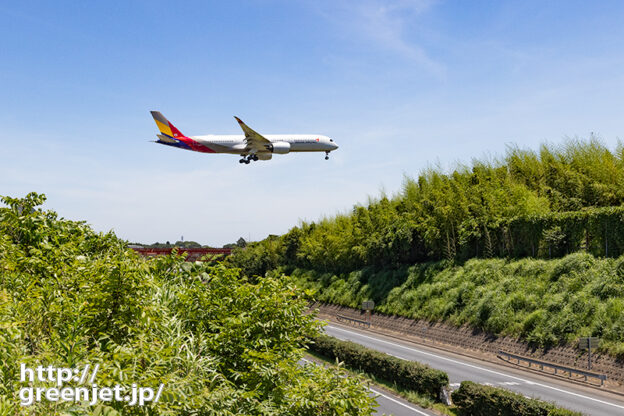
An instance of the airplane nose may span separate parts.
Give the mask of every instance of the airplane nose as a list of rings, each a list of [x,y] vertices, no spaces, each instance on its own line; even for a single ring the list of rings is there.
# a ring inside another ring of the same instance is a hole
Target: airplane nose
[[[334,142],[333,144],[332,142],[333,148],[333,150],[335,150],[339,148],[339,146]]]

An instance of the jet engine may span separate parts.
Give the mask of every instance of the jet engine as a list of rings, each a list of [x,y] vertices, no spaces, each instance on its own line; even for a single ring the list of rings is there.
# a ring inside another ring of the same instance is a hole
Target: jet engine
[[[290,149],[290,143],[286,142],[273,142],[269,148],[269,149],[272,153],[281,154],[285,154],[289,153]]]
[[[259,160],[269,160],[272,158],[272,154],[267,152],[260,152],[262,153],[257,153],[256,156],[257,156]]]

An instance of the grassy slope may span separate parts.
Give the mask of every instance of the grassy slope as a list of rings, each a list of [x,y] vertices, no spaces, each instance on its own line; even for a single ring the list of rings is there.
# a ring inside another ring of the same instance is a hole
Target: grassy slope
[[[598,336],[603,339],[602,350],[614,355],[624,355],[624,256],[617,259],[599,259],[585,253],[575,253],[561,259],[551,260],[524,259],[520,260],[488,259],[477,259],[458,265],[442,262],[421,264],[392,271],[376,271],[365,269],[341,275],[298,269],[292,272],[301,286],[316,289],[316,300],[358,308],[363,300],[372,299],[376,301],[378,311],[417,319],[440,320],[458,325],[469,324],[497,334],[517,336],[534,344],[544,346],[573,341],[580,336]]]

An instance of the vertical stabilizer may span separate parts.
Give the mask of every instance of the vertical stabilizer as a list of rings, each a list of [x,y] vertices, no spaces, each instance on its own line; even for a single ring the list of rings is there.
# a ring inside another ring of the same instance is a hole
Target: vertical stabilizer
[[[185,137],[181,132],[158,111],[150,111],[159,129],[162,134],[172,138]]]

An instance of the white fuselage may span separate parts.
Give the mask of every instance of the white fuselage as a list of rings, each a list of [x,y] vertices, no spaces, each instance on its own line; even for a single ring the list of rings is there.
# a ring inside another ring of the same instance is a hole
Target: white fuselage
[[[239,118],[235,117],[243,131],[244,135],[214,135],[186,136],[182,133],[158,111],[150,111],[160,131],[157,143],[165,145],[203,153],[221,153],[238,154],[243,157],[238,162],[248,164],[252,161],[263,160],[270,160],[273,154],[285,154],[293,152],[324,152],[326,161],[330,152],[338,148],[334,140],[324,135],[298,134],[262,135],[250,128]]]
[[[289,150],[283,153],[296,152],[309,152],[332,151],[338,148],[334,141],[327,136],[319,135],[311,135],[283,134],[281,135],[264,135],[273,145],[287,143],[289,143]],[[201,136],[190,136],[190,138],[201,144],[211,148],[219,153],[246,154],[255,152],[250,152],[247,147],[244,135],[203,135]],[[256,153],[262,153],[261,150]],[[278,150],[274,153],[280,153]]]

